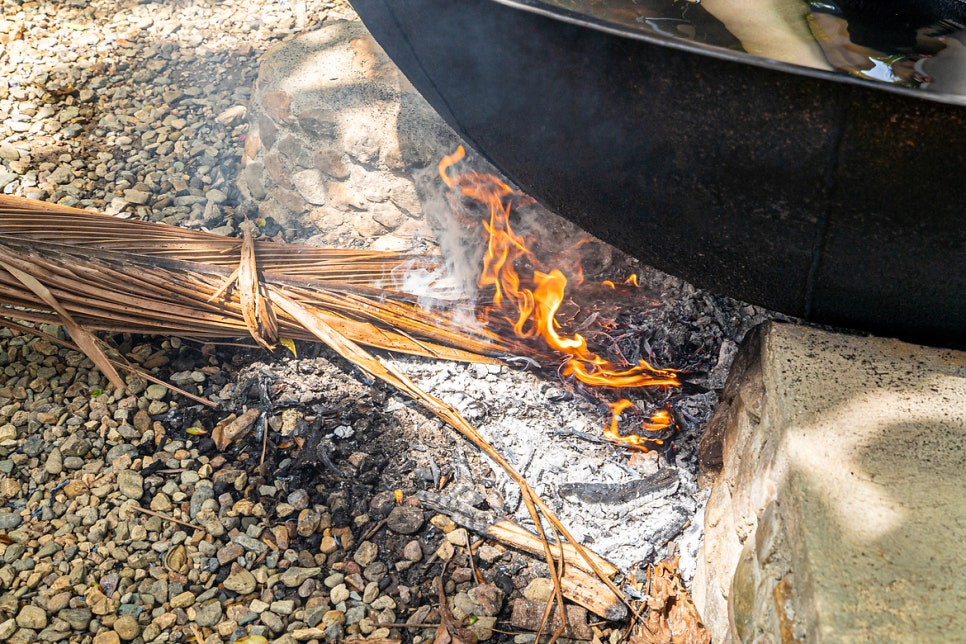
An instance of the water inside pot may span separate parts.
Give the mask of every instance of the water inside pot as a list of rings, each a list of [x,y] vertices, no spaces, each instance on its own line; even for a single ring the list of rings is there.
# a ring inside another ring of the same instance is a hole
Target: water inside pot
[[[526,4],[558,13],[560,9],[601,26],[673,39],[684,39],[707,46],[745,52],[762,57],[903,87],[966,98],[966,4],[961,0],[815,0],[810,2],[791,0],[529,0]]]

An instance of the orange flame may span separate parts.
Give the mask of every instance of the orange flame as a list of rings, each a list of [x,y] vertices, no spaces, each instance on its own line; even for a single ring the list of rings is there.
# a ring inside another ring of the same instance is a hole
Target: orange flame
[[[618,427],[622,411],[634,405],[628,399],[621,399],[608,405],[612,413],[610,424],[603,433],[605,439],[647,452],[650,447],[663,445],[664,440],[658,437],[644,436],[636,434],[620,435]],[[660,432],[673,427],[674,421],[670,412],[666,408],[656,412],[648,419],[640,422],[640,430],[654,432]]]
[[[624,286],[632,286],[636,288],[639,288],[638,278],[636,274],[631,274],[623,283]],[[601,282],[602,285],[611,289],[616,290],[618,286],[611,280],[605,280]]]
[[[681,384],[674,369],[658,369],[641,359],[636,365],[624,366],[616,365],[590,351],[584,337],[578,333],[568,336],[562,335],[555,316],[564,300],[568,278],[558,269],[545,271],[534,269],[527,287],[517,270],[516,261],[525,259],[535,266],[537,262],[525,240],[512,229],[510,222],[510,206],[506,198],[514,194],[512,188],[492,175],[473,172],[451,176],[446,171],[466,155],[462,145],[454,153],[444,157],[439,165],[439,173],[446,185],[487,206],[490,216],[482,222],[488,239],[478,286],[493,288],[492,309],[485,311],[485,315],[499,314],[509,322],[517,336],[524,339],[541,338],[551,348],[569,356],[562,373],[589,385],[613,388],[626,388],[652,386],[677,386]],[[614,416],[605,434],[608,439],[645,449],[647,444],[661,444],[661,440],[637,436],[621,436],[616,428],[620,412],[632,404],[624,399],[612,405]],[[643,425],[642,429],[656,431],[668,428],[674,423],[669,414],[662,410]],[[624,284],[637,286],[637,277],[633,274]]]

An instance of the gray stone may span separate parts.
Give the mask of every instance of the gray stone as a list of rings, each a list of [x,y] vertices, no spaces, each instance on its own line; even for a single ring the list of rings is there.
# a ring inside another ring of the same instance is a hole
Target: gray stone
[[[6,642],[16,631],[18,627],[15,618],[10,618],[0,623],[0,641]]]
[[[147,386],[143,396],[149,400],[156,401],[162,400],[167,395],[168,391],[167,387],[157,384],[152,384]]]
[[[71,120],[79,116],[79,108],[76,106],[69,106],[61,112],[58,116],[58,120],[62,123],[66,123]]]
[[[379,582],[387,572],[387,565],[380,561],[374,561],[365,567],[363,575],[366,580],[371,581]]]
[[[210,189],[206,194],[206,199],[216,204],[220,204],[224,203],[227,199],[227,195],[220,190],[216,189]]]
[[[132,470],[123,470],[118,473],[118,486],[122,494],[131,499],[140,499],[143,495],[143,477],[139,473]]]
[[[338,116],[335,111],[321,108],[310,108],[299,113],[298,120],[300,127],[317,136],[325,138],[334,138],[338,133]]]
[[[124,442],[114,446],[107,452],[107,460],[112,462],[117,459],[126,456],[130,456],[133,458],[137,453],[137,448],[129,443]]]
[[[45,461],[44,468],[46,472],[52,475],[59,475],[64,469],[63,455],[61,451],[58,447],[54,447],[49,453]]]
[[[223,583],[224,587],[241,595],[245,595],[253,592],[257,585],[256,579],[252,573],[236,564],[232,568],[231,574],[227,577]]]
[[[79,631],[83,631],[87,629],[93,617],[91,610],[80,608],[66,608],[61,610],[57,614],[58,618],[68,623],[72,629]]]
[[[305,622],[310,627],[316,627],[321,623],[323,618],[330,607],[326,604],[323,605],[307,609],[305,615]]]
[[[361,566],[366,567],[374,561],[378,554],[379,549],[377,545],[370,541],[362,541],[357,547],[357,549],[353,556],[353,560]]]
[[[260,615],[261,622],[270,629],[273,633],[281,633],[285,628],[285,622],[279,616],[272,612],[266,611]]]
[[[267,195],[265,180],[264,165],[259,162],[250,162],[244,169],[241,174],[242,185],[246,188],[252,199],[260,201],[265,199]]]
[[[0,530],[5,531],[9,531],[14,529],[21,524],[22,520],[20,514],[10,511],[0,511]]]
[[[76,457],[84,457],[91,451],[91,443],[90,441],[75,434],[71,434],[64,442],[61,446],[61,450],[65,458]]]
[[[174,198],[175,205],[180,206],[192,206],[195,204],[199,204],[203,202],[204,198],[200,196],[194,195],[185,195],[179,196]]]
[[[302,568],[304,567],[292,567],[281,574],[280,578],[281,582],[286,586],[292,588],[298,587],[307,579],[318,576],[322,569],[318,567]]]
[[[345,615],[345,620],[347,625],[356,624],[365,618],[367,612],[365,606],[354,606],[347,609]]]
[[[113,628],[120,638],[127,641],[133,640],[139,636],[141,631],[137,619],[132,616],[120,616],[114,623]]]
[[[297,489],[289,494],[286,499],[289,504],[296,510],[302,510],[307,508],[310,498],[308,492],[303,489]]]
[[[326,641],[341,641],[344,637],[344,629],[341,622],[336,622],[331,624],[325,628],[324,637]]]
[[[205,501],[215,498],[215,492],[210,482],[206,481],[196,485],[191,497],[189,505],[189,515],[191,519],[195,519]]]
[[[55,542],[49,542],[43,546],[37,551],[36,558],[39,559],[43,559],[52,555],[58,552],[63,551],[61,545]]]
[[[19,160],[20,156],[19,150],[9,143],[3,141],[0,145],[0,159],[11,161],[15,161]]]
[[[162,512],[170,511],[174,507],[170,498],[163,493],[159,492],[152,499],[150,503],[150,508],[155,511]]]
[[[46,446],[41,438],[35,435],[30,435],[23,440],[21,444],[21,450],[30,457],[37,457],[46,447]]]
[[[232,542],[245,549],[259,555],[266,551],[268,547],[265,543],[259,540],[242,533],[232,537]]]
[[[235,620],[238,626],[244,626],[253,622],[259,619],[259,614],[243,606],[237,605],[228,613],[228,617]]]
[[[195,605],[188,609],[188,616],[200,626],[211,628],[215,626],[220,620],[222,616],[222,607],[221,602],[217,599],[211,599],[201,604]]]
[[[45,611],[37,606],[27,604],[21,608],[16,617],[16,623],[20,627],[39,631],[47,626],[47,616]]]
[[[132,189],[124,190],[124,199],[131,203],[142,205],[146,204],[151,197],[151,193],[144,191]]]
[[[386,519],[387,528],[400,534],[414,534],[421,528],[424,522],[423,511],[418,507],[405,505],[401,505],[393,508]]]
[[[72,179],[72,174],[69,167],[62,165],[60,165],[46,177],[49,183],[59,185],[67,183]]]
[[[26,553],[26,546],[22,543],[15,542],[9,545],[5,550],[3,554],[3,561],[6,563],[12,563],[17,561]]]

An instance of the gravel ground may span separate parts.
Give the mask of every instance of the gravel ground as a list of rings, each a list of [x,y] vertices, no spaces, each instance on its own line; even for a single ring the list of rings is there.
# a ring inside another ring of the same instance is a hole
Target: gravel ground
[[[434,641],[434,627],[384,627],[384,623],[438,624],[438,576],[454,616],[474,615],[476,637],[529,643],[523,615],[546,600],[546,569],[541,562],[481,541],[443,517],[396,499],[394,493],[443,488],[454,479],[464,487],[446,494],[495,509],[513,505],[505,480],[439,423],[316,346],[299,346],[299,359],[238,347],[216,347],[172,339],[115,336],[111,340],[133,363],[223,404],[217,415],[171,395],[165,388],[129,379],[127,390],[113,391],[84,356],[45,339],[0,332],[0,642],[183,642],[230,643],[256,636],[283,643],[364,638],[374,641]],[[120,1],[0,2],[0,191],[115,214],[234,234],[245,196],[235,188],[249,132],[249,102],[262,55],[278,41],[355,15],[344,2],[246,0],[151,2]],[[507,422],[554,428],[575,455],[592,451],[580,436],[596,430],[601,408],[585,400],[553,407],[571,394],[544,380],[498,367],[401,363],[423,384],[444,396],[499,439]],[[676,304],[631,322],[666,329],[637,339],[674,363],[677,349],[695,348],[709,388],[720,386],[737,341],[764,312],[697,292],[687,285],[617,257],[607,261],[612,275],[644,274],[656,297],[674,296]],[[413,236],[416,224],[394,211],[393,225],[359,227],[366,219],[338,214],[338,223],[321,242],[366,245],[376,230],[394,247]],[[696,499],[694,442],[715,401],[713,391],[698,398],[679,452],[667,458]],[[622,630],[578,613],[574,639],[617,642]],[[225,450],[215,448],[210,432],[233,417],[241,437]],[[628,466],[609,466],[615,480],[659,467],[654,454]],[[516,416],[487,412],[492,399],[520,403]],[[528,434],[502,447],[526,461]],[[481,401],[465,389],[476,385],[491,393]],[[655,544],[677,536],[684,520]],[[612,511],[596,523],[620,523]],[[362,195],[374,203],[393,203],[385,197]],[[64,337],[58,327],[44,327],[53,336]],[[699,503],[686,500],[688,518]]]
[[[124,1],[15,2],[2,0],[0,22],[0,187],[5,193],[173,223],[196,218],[224,202],[239,159],[247,125],[244,118],[259,55],[276,42],[292,34],[353,13],[345,3],[309,1],[146,2]]]

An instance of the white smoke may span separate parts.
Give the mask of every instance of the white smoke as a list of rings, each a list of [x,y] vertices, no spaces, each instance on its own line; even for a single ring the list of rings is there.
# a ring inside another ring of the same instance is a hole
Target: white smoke
[[[415,173],[415,182],[422,201],[424,214],[433,232],[444,262],[446,274],[452,285],[462,299],[475,303],[477,294],[477,280],[481,270],[484,247],[481,224],[477,221],[462,221],[460,216],[454,212],[452,203],[447,197],[447,189],[440,178],[436,167],[429,167]]]

